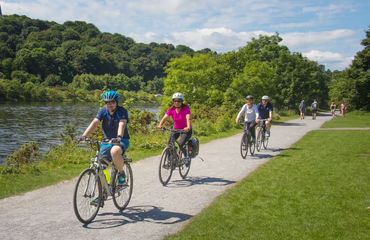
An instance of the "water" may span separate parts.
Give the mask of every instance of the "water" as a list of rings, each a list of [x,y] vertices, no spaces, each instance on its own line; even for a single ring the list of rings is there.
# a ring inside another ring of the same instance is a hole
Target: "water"
[[[33,104],[17,104],[8,103],[6,104],[0,104],[0,164],[3,164],[7,156],[15,150],[22,144],[33,141],[38,143],[41,152],[46,152],[51,146],[61,142],[61,134],[66,124],[71,124],[77,126],[77,133],[81,134],[95,116],[99,108],[98,104],[89,103],[79,104],[47,104],[43,103]],[[138,107],[155,113],[158,111],[158,107]]]

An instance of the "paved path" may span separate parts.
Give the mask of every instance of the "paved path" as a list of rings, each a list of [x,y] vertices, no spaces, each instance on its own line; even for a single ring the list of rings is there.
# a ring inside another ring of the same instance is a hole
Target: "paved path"
[[[262,151],[254,157],[248,156],[246,160],[241,158],[239,151],[240,134],[201,145],[200,154],[205,161],[194,159],[188,180],[180,180],[179,172],[174,173],[172,180],[168,187],[163,187],[159,182],[157,172],[159,157],[152,157],[133,164],[134,178],[134,190],[133,197],[127,209],[120,214],[111,201],[102,208],[93,223],[83,226],[76,218],[73,211],[72,202],[73,191],[76,179],[34,191],[18,196],[0,200],[0,239],[49,239],[100,239],[160,239],[179,230],[195,215],[210,204],[214,199],[228,188],[232,186],[282,150],[287,148],[309,131],[319,128],[322,123],[332,118],[324,116],[313,120],[295,120],[273,126],[270,141],[269,150]]]

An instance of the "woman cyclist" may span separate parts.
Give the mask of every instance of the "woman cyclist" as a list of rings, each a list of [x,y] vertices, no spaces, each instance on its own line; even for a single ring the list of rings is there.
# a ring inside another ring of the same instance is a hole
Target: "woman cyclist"
[[[250,130],[252,138],[252,141],[255,141],[255,134],[256,118],[258,118],[258,111],[257,107],[254,103],[254,99],[253,96],[249,95],[246,98],[246,104],[244,104],[237,116],[236,121],[236,123],[238,123],[241,116],[244,114],[244,122],[245,122],[244,126],[245,130]]]
[[[332,102],[330,106],[332,117],[336,117],[335,116],[336,105],[335,102]]]
[[[169,143],[174,143],[178,138],[178,143],[182,152],[183,152],[186,166],[190,164],[190,159],[184,146],[188,142],[192,135],[191,118],[191,113],[190,109],[188,105],[184,104],[184,97],[182,93],[177,92],[173,94],[172,99],[172,105],[166,112],[159,124],[157,128],[162,128],[165,123],[167,118],[170,117],[173,119],[174,123],[173,129],[178,130],[182,130],[185,132],[172,132],[169,139]]]

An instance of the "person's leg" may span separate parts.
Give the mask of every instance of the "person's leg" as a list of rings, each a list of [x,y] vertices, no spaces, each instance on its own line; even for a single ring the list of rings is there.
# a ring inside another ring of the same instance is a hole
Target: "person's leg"
[[[188,157],[187,154],[186,150],[185,145],[190,139],[192,135],[192,131],[191,128],[188,132],[184,133],[181,134],[178,140],[178,143],[182,152],[184,155],[184,157]]]
[[[250,125],[250,127],[249,127],[253,141],[255,141],[256,137],[256,124],[257,126],[256,122],[252,122]]]
[[[121,147],[117,145],[114,145],[111,149],[110,153],[111,153],[112,158],[115,165],[115,166],[119,172],[122,172],[123,170],[124,164],[122,155],[123,151]]]

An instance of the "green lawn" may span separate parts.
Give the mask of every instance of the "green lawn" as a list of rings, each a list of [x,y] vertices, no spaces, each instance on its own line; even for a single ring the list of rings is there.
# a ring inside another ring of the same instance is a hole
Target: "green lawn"
[[[356,111],[355,112],[351,112],[346,115],[345,117],[339,116],[336,117],[330,121],[327,122],[321,127],[326,128],[337,128],[354,127],[359,128],[370,127],[370,112],[366,112]]]
[[[370,172],[370,131],[315,131],[308,134],[291,148],[274,158],[214,201],[211,206],[197,216],[179,233],[167,239],[301,239],[369,239],[370,233]]]

